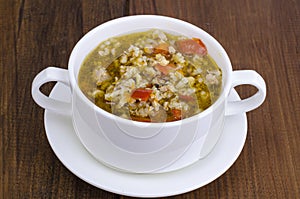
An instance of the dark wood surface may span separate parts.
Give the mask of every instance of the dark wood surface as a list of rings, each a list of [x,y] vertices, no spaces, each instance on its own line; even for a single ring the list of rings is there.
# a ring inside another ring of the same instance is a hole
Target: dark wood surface
[[[97,25],[114,18],[136,14],[157,14],[175,17],[192,23],[202,28],[215,37],[226,49],[231,59],[234,69],[255,69],[266,79],[268,93],[265,103],[258,109],[247,114],[249,127],[246,143],[240,157],[228,171],[216,180],[197,190],[169,198],[260,198],[300,198],[300,100],[300,0],[265,0],[259,1],[243,0],[239,1],[229,0],[220,1],[216,0],[203,1],[199,0],[83,0],[62,1],[28,0],[0,0],[0,106],[0,198],[129,198],[99,189],[83,181],[71,173],[58,159],[53,152],[46,138],[43,118],[44,110],[37,106],[31,98],[31,82],[38,72],[51,65],[67,68],[68,57],[75,43],[86,33]],[[246,86],[237,88],[242,98],[254,92],[253,88]],[[48,84],[42,88],[48,93],[54,84]]]

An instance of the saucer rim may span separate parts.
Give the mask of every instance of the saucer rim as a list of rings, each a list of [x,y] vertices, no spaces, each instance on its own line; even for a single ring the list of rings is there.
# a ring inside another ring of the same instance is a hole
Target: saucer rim
[[[247,135],[247,118],[246,113],[233,116],[226,116],[225,123],[226,125],[226,118],[229,119],[233,117],[238,117],[243,122],[242,129],[237,131],[244,131],[238,135],[240,135],[240,146],[231,154],[232,158],[227,158],[227,163],[223,165],[221,170],[216,173],[214,171],[207,180],[203,180],[199,179],[189,185],[185,185],[180,189],[176,189],[172,190],[172,187],[165,191],[162,189],[158,192],[153,193],[140,188],[133,191],[123,189],[115,183],[115,188],[107,184],[105,178],[101,178],[100,182],[95,180],[93,176],[88,176],[84,170],[81,170],[74,165],[70,164],[67,159],[56,145],[57,138],[53,137],[50,133],[53,131],[49,125],[51,116],[59,116],[55,120],[63,119],[69,120],[70,125],[72,125],[72,120],[70,116],[65,116],[45,110],[44,117],[45,132],[50,146],[57,157],[65,167],[75,175],[84,181],[96,187],[113,193],[134,197],[161,197],[172,196],[189,192],[202,187],[222,176],[236,161],[241,153],[245,143]],[[72,146],[78,148],[89,157],[85,157],[88,159],[96,162],[89,162],[90,165],[97,163],[97,168],[103,171],[108,172],[112,175],[118,176],[120,179],[132,181],[134,178],[138,181],[142,179],[144,182],[148,180],[150,184],[153,179],[158,178],[154,181],[158,184],[157,180],[162,179],[161,176],[167,177],[174,176],[197,169],[199,170],[199,165],[196,163],[202,162],[213,154],[217,145],[219,145],[222,140],[225,129],[225,126],[220,138],[211,152],[204,158],[187,167],[183,168],[179,170],[165,173],[149,174],[136,174],[119,171],[106,166],[97,161],[84,147],[80,142],[74,129],[73,126],[69,127],[72,134],[82,147]],[[56,83],[49,96],[60,100],[61,95],[70,95],[70,89],[61,83]],[[240,100],[238,93],[232,88],[231,97],[234,100]],[[59,91],[63,89],[69,89],[68,93]],[[119,180],[114,179],[114,183]],[[61,135],[65,135],[61,133]]]

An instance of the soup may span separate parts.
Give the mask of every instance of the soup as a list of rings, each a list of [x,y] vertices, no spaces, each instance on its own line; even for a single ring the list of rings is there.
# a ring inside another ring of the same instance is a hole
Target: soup
[[[127,119],[145,122],[169,122],[178,120],[193,116],[203,111],[216,101],[220,94],[222,86],[222,71],[208,54],[205,44],[199,38],[188,38],[182,35],[174,35],[160,30],[155,29],[142,32],[132,33],[125,35],[110,38],[100,43],[85,59],[80,69],[78,80],[79,86],[83,93],[94,103],[99,107],[106,111]]]

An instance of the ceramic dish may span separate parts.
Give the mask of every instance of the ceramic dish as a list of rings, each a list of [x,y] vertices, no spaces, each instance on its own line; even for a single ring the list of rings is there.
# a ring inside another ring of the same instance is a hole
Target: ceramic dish
[[[171,172],[156,174],[137,174],[121,172],[106,166],[102,164],[92,157],[79,140],[72,125],[72,117],[65,116],[46,110],[44,117],[44,121],[47,137],[51,147],[58,158],[72,173],[88,183],[98,188],[111,192],[127,196],[142,197],[159,197],[177,195],[197,189],[213,181],[219,177],[229,169],[237,159],[243,148],[246,139],[247,131],[247,118],[245,113],[232,116],[226,116],[224,130],[214,149],[204,158],[189,166],[179,170]],[[70,100],[70,92],[68,87],[58,82],[51,92],[50,97],[57,99],[68,101]],[[238,95],[233,89],[229,95],[229,100],[240,100]]]

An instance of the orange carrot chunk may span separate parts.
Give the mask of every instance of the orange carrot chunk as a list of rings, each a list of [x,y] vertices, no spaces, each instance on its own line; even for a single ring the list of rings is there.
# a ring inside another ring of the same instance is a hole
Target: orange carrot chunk
[[[179,109],[172,109],[171,111],[174,121],[176,120],[180,120],[182,116],[181,110]]]
[[[155,47],[154,48],[154,54],[159,54],[159,53],[164,55],[168,55],[169,53],[169,44],[165,43],[161,43],[159,44]]]
[[[131,95],[132,98],[137,99],[143,101],[147,101],[149,98],[152,92],[152,90],[151,89],[139,88],[135,90],[134,90],[132,94]]]
[[[173,63],[173,65],[171,64],[164,66],[160,64],[157,64],[154,66],[156,70],[160,71],[162,74],[167,75],[172,71],[173,71],[175,70],[174,65]]]
[[[176,44],[178,48],[179,52],[183,53],[184,54],[190,55],[197,54],[202,56],[207,54],[207,49],[205,45],[201,40],[197,38],[192,38],[194,39],[186,39],[177,41]]]

